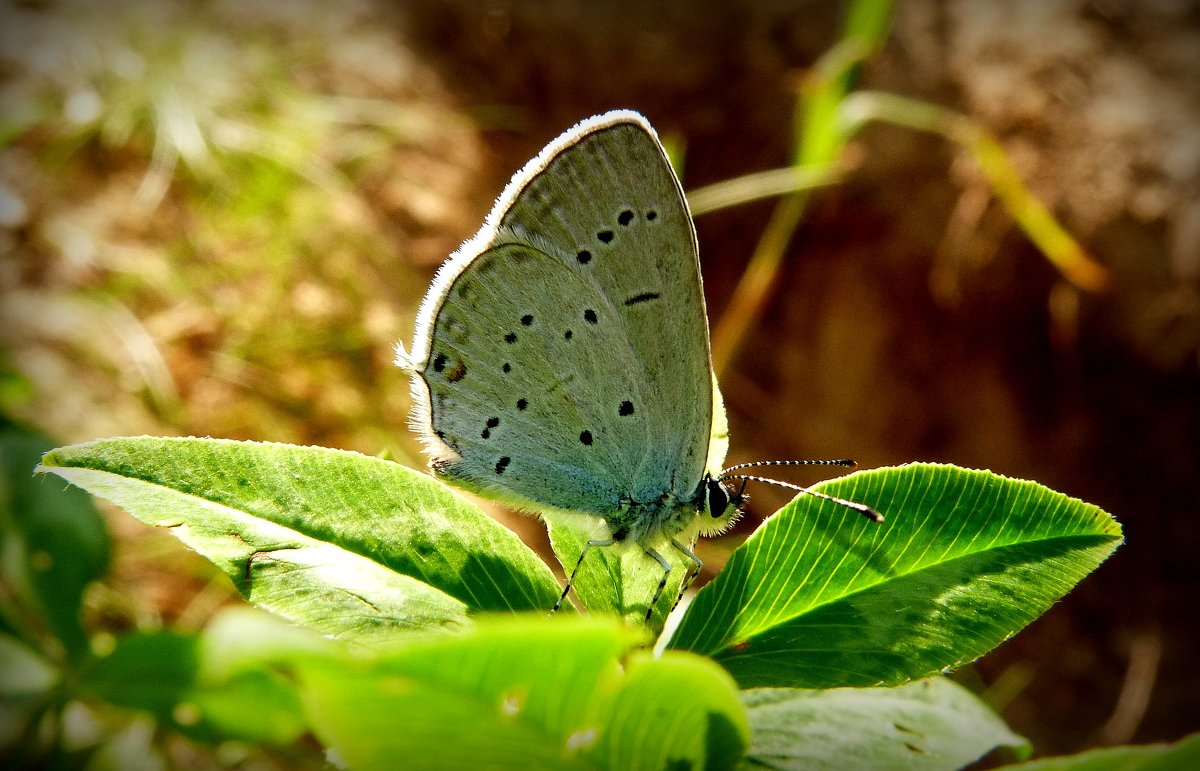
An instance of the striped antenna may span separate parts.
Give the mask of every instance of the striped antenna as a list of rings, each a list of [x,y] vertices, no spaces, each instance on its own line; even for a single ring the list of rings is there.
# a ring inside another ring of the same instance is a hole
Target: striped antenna
[[[857,465],[853,460],[837,460],[777,461],[760,461],[736,465],[723,471],[720,476],[720,480],[738,479],[743,481],[743,488],[746,481],[753,481],[778,486],[826,500],[856,511],[865,517],[877,523],[885,522],[883,515],[867,505],[827,494],[800,485],[755,475],[732,473],[744,469],[765,466],[833,465],[853,468]]]
[[[817,460],[767,460],[744,463],[727,468],[722,472],[721,477],[725,477],[730,472],[750,468],[769,466],[807,466],[811,465],[834,466],[853,468],[857,467],[856,461],[848,459],[819,459]]]

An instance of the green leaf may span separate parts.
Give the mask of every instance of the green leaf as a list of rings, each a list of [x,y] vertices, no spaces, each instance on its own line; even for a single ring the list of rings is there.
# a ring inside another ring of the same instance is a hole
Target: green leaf
[[[810,496],[799,496],[761,526],[733,555],[719,576],[697,593],[669,646],[713,656],[731,672],[742,687],[773,686],[820,688],[903,684],[977,659],[1039,616],[1099,564],[1122,542],[1120,526],[1102,510],[1034,483],[948,466],[916,464],[853,474],[818,486],[821,491],[871,505],[888,518],[881,526],[866,520],[853,510]]]
[[[232,738],[281,744],[293,741],[306,730],[302,706],[288,669],[299,661],[332,656],[342,651],[318,636],[248,608],[233,608],[218,615],[201,635],[162,631],[142,632],[120,637],[110,654],[98,658],[81,672],[80,687],[112,704],[148,712],[160,722],[198,738],[212,740]]]
[[[52,654],[60,645],[74,658],[86,651],[87,643],[80,619],[80,604],[85,585],[101,577],[107,568],[110,544],[103,519],[88,495],[47,478],[35,477],[33,473],[42,454],[54,445],[46,437],[0,418],[0,542],[5,546],[0,561],[0,577],[14,591],[9,600],[18,604],[8,612],[9,619],[19,622],[22,634],[43,638],[40,643]],[[44,629],[53,634],[53,642],[38,633]]]
[[[460,625],[466,610],[550,608],[560,589],[548,567],[512,533],[430,477],[384,460],[344,451],[268,443],[141,437],[104,440],[58,449],[46,455],[41,468],[116,503],[147,524],[163,526],[224,571],[251,602],[330,635],[361,640],[383,640],[399,629]]]
[[[647,607],[663,575],[662,567],[634,543],[590,548],[581,565],[578,559],[590,536],[574,522],[547,517],[546,521],[553,549],[567,575],[580,566],[572,584],[573,591],[590,613],[616,614],[637,627],[645,624]],[[675,548],[661,553],[673,567],[650,621],[649,628],[654,632],[660,631],[678,596],[681,583],[692,566]]]
[[[869,53],[883,46],[892,20],[892,0],[856,0],[847,12],[844,23],[842,38],[856,41]]]
[[[684,768],[727,767],[742,754],[750,734],[732,679],[713,663],[689,654],[669,653],[659,659],[644,653],[628,655],[641,639],[639,632],[614,621],[574,617],[525,617],[482,620],[471,634],[412,641],[396,651],[350,666],[327,660],[300,667],[298,674],[315,732],[350,768],[394,768],[399,760],[424,768]]]
[[[1071,756],[1045,758],[1004,767],[1013,771],[1180,771],[1200,768],[1200,734],[1192,734],[1175,743],[1117,747],[1094,750]]]
[[[851,768],[921,769],[927,771],[962,768],[996,749],[1005,747],[1017,757],[1028,756],[1029,742],[1010,731],[1001,719],[967,690],[942,677],[893,688],[810,690],[786,689],[755,689],[742,692],[754,734],[747,760],[752,767],[773,769],[836,770]]]
[[[699,656],[674,651],[656,659],[647,651],[639,651],[624,661],[626,680],[619,693],[614,696],[603,722],[608,728],[601,735],[595,752],[588,755],[603,767],[615,769],[732,768],[744,754],[750,738],[750,729],[741,706],[736,704],[737,691],[732,679],[709,660]]]
[[[174,708],[186,700],[187,694],[196,680],[199,664],[199,638],[195,635],[163,631],[133,633],[119,638],[113,650],[84,669],[80,682],[85,688],[116,705],[150,712],[163,721],[170,722]]]

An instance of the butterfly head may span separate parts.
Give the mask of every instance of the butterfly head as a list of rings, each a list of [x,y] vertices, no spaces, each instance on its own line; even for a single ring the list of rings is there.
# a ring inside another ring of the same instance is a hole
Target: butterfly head
[[[706,475],[701,485],[702,504],[700,514],[700,534],[706,536],[722,533],[730,527],[740,516],[748,497],[744,494],[745,482],[735,487],[732,482],[716,477]]]

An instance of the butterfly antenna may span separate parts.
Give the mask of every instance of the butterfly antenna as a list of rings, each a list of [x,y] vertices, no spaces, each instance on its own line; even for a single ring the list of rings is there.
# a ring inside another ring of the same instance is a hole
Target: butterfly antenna
[[[867,505],[823,493],[810,488],[783,481],[752,475],[728,474],[728,470],[721,475],[721,479],[740,479],[746,481],[754,481],[774,485],[793,490],[832,502],[858,512],[867,518],[877,523],[885,522],[883,515]],[[786,461],[778,465],[786,465]],[[739,467],[733,467],[732,471]]]
[[[763,460],[739,464],[728,468],[723,471],[720,476],[724,477],[730,472],[751,468],[773,466],[809,466],[814,465],[853,468],[857,467],[856,461],[849,459],[820,459],[816,460]]]

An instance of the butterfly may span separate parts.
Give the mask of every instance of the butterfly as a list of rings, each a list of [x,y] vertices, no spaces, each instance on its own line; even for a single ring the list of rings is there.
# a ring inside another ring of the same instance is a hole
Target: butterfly
[[[744,473],[755,465],[854,464],[849,461],[771,461],[721,468],[728,442],[724,411],[713,372],[696,234],[683,189],[653,128],[639,113],[619,109],[584,120],[551,142],[510,180],[476,235],[461,245],[439,269],[421,305],[411,350],[397,345],[397,363],[412,375],[413,427],[424,443],[434,475],[488,498],[548,516],[588,516],[602,520],[607,533],[588,541],[588,548],[634,543],[664,569],[646,614],[648,621],[672,569],[662,551],[675,548],[693,565],[680,594],[702,566],[693,549],[696,538],[722,532],[739,516],[747,480],[769,481],[829,499],[819,492]],[[833,499],[879,521],[880,515],[860,503]],[[588,550],[585,546],[560,598],[561,605]]]

